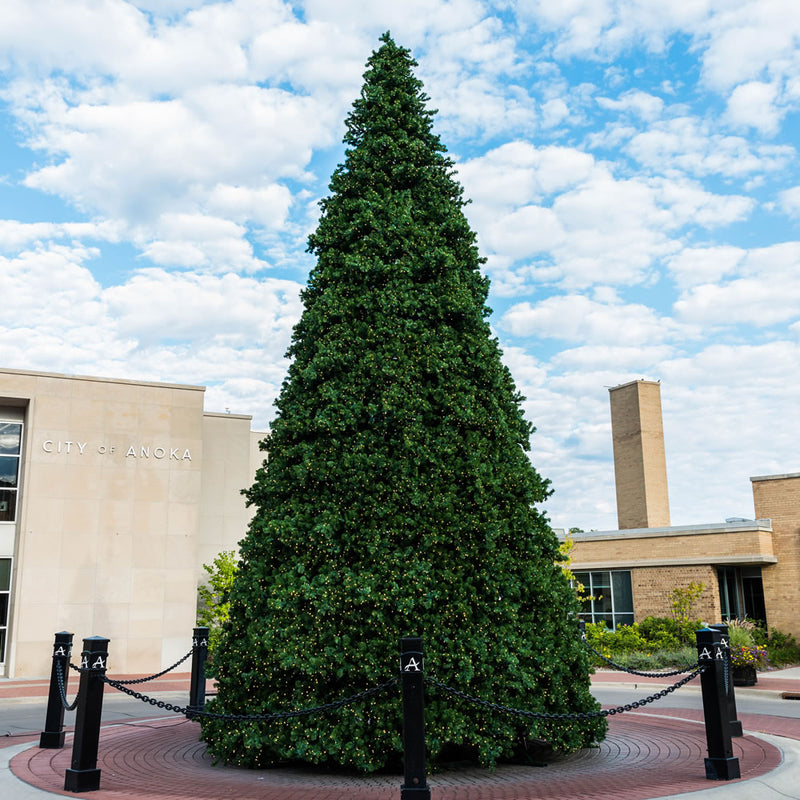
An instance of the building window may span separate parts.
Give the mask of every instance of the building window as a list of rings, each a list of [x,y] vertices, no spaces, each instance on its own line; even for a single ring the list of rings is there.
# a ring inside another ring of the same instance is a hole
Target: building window
[[[717,571],[720,596],[721,614],[723,620],[748,618],[759,622],[766,627],[766,616],[761,567],[719,567]]]
[[[581,619],[592,623],[605,622],[608,628],[614,630],[619,625],[631,625],[634,620],[631,575],[630,571],[594,571],[590,572],[574,572],[575,580],[583,585],[588,598],[582,602]]]
[[[0,664],[5,663],[5,652],[6,646],[9,608],[10,594],[11,568],[11,559],[5,558],[0,558]]]
[[[18,500],[20,465],[22,434],[22,424],[17,422],[6,422],[0,421],[0,522],[15,522]]]

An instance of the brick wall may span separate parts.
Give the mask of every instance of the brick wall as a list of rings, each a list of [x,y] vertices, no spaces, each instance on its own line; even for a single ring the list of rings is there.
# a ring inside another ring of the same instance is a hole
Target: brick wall
[[[749,527],[741,526],[734,528],[721,525],[682,531],[678,528],[637,530],[606,536],[594,536],[590,534],[576,534],[573,538],[572,562],[574,569],[609,568],[600,565],[612,565],[616,568],[639,566],[685,566],[702,564],[729,565],[767,563],[774,558],[772,536],[769,530],[753,522]]]
[[[756,516],[772,519],[773,542],[777,563],[762,570],[768,625],[795,636],[800,640],[800,474],[751,478]]]
[[[611,409],[613,446],[618,523],[620,529],[669,526],[670,522],[660,391],[660,384],[646,381],[635,381],[612,389],[609,394]]]
[[[649,616],[671,616],[672,591],[676,588],[684,588],[693,582],[703,583],[705,587],[703,593],[694,606],[690,614],[693,619],[700,619],[709,624],[720,621],[721,612],[716,569],[710,566],[679,566],[671,567],[636,568],[631,571],[635,622]]]

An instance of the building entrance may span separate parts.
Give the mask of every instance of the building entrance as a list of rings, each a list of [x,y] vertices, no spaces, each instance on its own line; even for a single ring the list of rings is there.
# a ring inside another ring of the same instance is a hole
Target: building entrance
[[[767,625],[761,567],[718,567],[718,577],[721,608],[723,620],[748,618],[757,621],[765,626]]]

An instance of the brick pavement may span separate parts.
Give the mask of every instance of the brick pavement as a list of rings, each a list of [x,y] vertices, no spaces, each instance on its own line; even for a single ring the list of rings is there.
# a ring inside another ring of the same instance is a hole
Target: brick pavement
[[[637,800],[710,788],[704,774],[705,738],[703,726],[685,719],[634,712],[611,718],[609,735],[599,747],[582,751],[544,767],[501,766],[494,772],[474,768],[445,771],[430,777],[436,800],[517,800],[534,797],[545,800],[568,797],[590,797],[597,800]],[[101,789],[91,795],[98,800],[219,800],[226,797],[241,800],[324,800],[386,800],[398,798],[401,775],[359,777],[302,769],[250,770],[212,765],[199,738],[199,724],[176,718],[163,720],[107,726],[102,731],[98,765],[101,770]],[[74,796],[63,790],[64,772],[70,765],[71,751],[69,746],[60,751],[30,748],[13,757],[10,770],[19,778],[51,793]],[[746,736],[735,741],[735,755],[739,758],[743,779],[764,775],[780,763],[780,750],[754,736]]]
[[[609,736],[598,748],[581,751],[543,768],[504,766],[493,772],[474,768],[443,771],[430,777],[433,799],[438,800],[549,800],[578,797],[600,800],[638,800],[726,786],[732,789],[742,781],[708,782],[704,776],[705,734],[700,710],[650,707],[609,718]],[[358,777],[304,769],[280,769],[256,771],[212,765],[198,737],[199,725],[176,716],[160,719],[103,725],[100,743],[101,790],[92,793],[93,800],[224,800],[341,800],[386,800],[399,798],[400,774]],[[797,719],[740,713],[747,736],[734,740],[734,754],[739,758],[743,780],[768,774],[781,762],[781,752],[773,745],[749,733],[762,731],[800,740],[800,724]],[[25,749],[12,758],[9,768],[18,778],[55,795],[76,796],[63,790],[64,772],[71,762],[70,737],[64,750]],[[787,687],[777,678],[759,682],[759,689],[772,693],[800,688],[800,680],[787,681]],[[0,696],[37,697],[36,691],[4,682],[0,686]],[[592,679],[602,684],[631,683],[632,677],[603,671]],[[159,679],[157,689],[185,689],[185,676],[174,676],[175,683]],[[636,677],[636,686],[648,689],[668,681]],[[46,682],[36,687],[39,696],[46,694]]]

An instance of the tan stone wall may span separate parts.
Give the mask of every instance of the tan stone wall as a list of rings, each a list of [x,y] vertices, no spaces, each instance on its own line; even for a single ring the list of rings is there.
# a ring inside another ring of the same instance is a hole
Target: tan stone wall
[[[795,636],[800,639],[800,547],[800,474],[751,478],[756,516],[772,519],[774,549],[779,562],[762,570],[768,625]]]
[[[637,381],[610,389],[611,415],[618,522],[620,529],[663,527],[670,524],[667,478],[660,393],[660,384],[646,381]]]
[[[677,588],[686,588],[693,582],[705,584],[705,589],[693,608],[691,614],[692,619],[700,619],[709,624],[721,621],[721,613],[718,583],[716,569],[710,566],[635,568],[631,572],[634,606],[634,620],[638,621],[649,616],[672,616],[672,591]]]
[[[241,492],[252,485],[257,467],[262,461],[255,458],[257,443],[266,434],[250,430],[251,417],[208,413],[203,418],[204,455],[202,477],[202,495],[204,500],[201,511],[197,555],[200,580],[204,582],[208,575],[202,568],[202,564],[210,564],[222,550],[238,550],[238,544],[245,535],[253,510],[246,507],[246,499]]]
[[[197,587],[208,552],[235,548],[250,518],[239,490],[250,484],[254,473],[249,418],[203,414],[203,387],[118,381],[0,370],[0,406],[4,399],[26,405],[19,515],[11,537],[6,524],[0,543],[14,559],[6,676],[33,677],[49,675],[54,631],[73,631],[77,647],[85,636],[99,635],[110,637],[110,673],[155,673],[188,652],[196,616]]]

